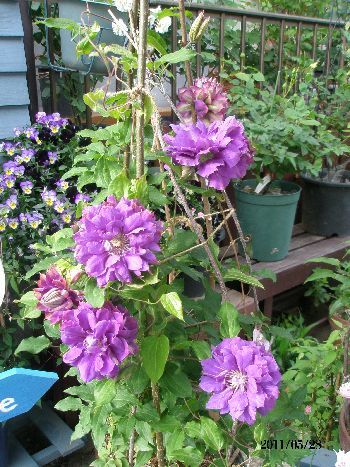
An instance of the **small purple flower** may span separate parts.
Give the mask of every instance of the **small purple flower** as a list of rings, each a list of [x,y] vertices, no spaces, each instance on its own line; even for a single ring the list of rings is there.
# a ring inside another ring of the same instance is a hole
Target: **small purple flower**
[[[83,216],[78,225],[80,230],[74,235],[75,244],[75,257],[81,263],[85,265],[86,272],[89,276],[96,277],[99,287],[105,286],[109,281],[119,281],[123,283],[131,283],[133,273],[139,278],[143,272],[149,271],[150,266],[158,261],[153,253],[160,250],[159,244],[164,224],[156,220],[154,213],[146,209],[136,200],[121,199],[117,201],[114,196],[109,196],[105,202],[99,205],[86,207],[83,212]]]
[[[32,149],[23,149],[22,152],[21,156],[23,160],[23,162],[28,163],[34,157],[35,153],[36,152]]]
[[[64,212],[65,208],[65,202],[61,200],[56,200],[55,204],[54,205],[54,210],[60,214],[62,214]]]
[[[138,330],[138,323],[121,304],[116,306],[109,302],[105,303],[103,307],[97,309],[86,303],[81,302],[77,309],[71,311],[61,330],[61,336],[62,342],[71,348],[63,355],[63,361],[78,368],[81,379],[85,382],[89,382],[95,379],[114,378],[118,375],[121,363],[128,357],[134,354],[139,350],[135,342]]]
[[[7,223],[7,219],[5,218],[0,218],[0,232],[4,232],[6,228]]]
[[[7,142],[2,144],[1,150],[6,152],[8,154],[6,155],[12,156],[14,155],[16,150],[16,146],[14,144]]]
[[[194,112],[197,119],[208,124],[218,120],[223,120],[228,108],[228,101],[227,96],[221,84],[214,78],[197,78],[192,86],[181,88],[178,93],[179,102],[177,105],[177,109],[185,123],[189,123],[192,122],[192,112]]]
[[[14,128],[13,131],[16,137],[18,137],[22,134],[22,130],[19,128]]]
[[[72,221],[72,212],[68,211],[64,212],[61,216],[61,218],[65,224],[70,224]]]
[[[13,175],[18,166],[17,163],[16,163],[12,161],[8,161],[3,164],[3,170],[6,176],[7,175]]]
[[[60,180],[57,181],[56,184],[57,187],[62,190],[65,191],[69,188],[69,183],[65,180],[60,179]]]
[[[80,300],[79,293],[76,291],[71,289],[64,278],[53,265],[45,274],[40,274],[40,278],[38,282],[38,287],[33,291],[38,301],[37,308],[45,313],[45,318],[49,320],[52,324],[63,321],[67,311],[78,306]]]
[[[18,165],[14,170],[14,175],[18,177],[22,176],[23,175],[25,171],[25,167],[22,165]]]
[[[8,222],[7,220],[8,225],[11,229],[15,230],[17,229],[19,225],[19,221],[18,218],[14,217],[15,218],[8,218]]]
[[[28,219],[27,220],[27,215],[25,213],[21,213],[20,212],[19,217],[20,222],[25,223],[27,223]]]
[[[50,151],[49,150],[48,155],[49,164],[52,165],[56,162],[58,157],[57,152],[54,152]]]
[[[45,188],[43,192],[42,191],[41,196],[46,205],[51,206],[53,206],[57,198],[57,195],[55,191],[53,190],[48,190]]]
[[[13,188],[15,184],[16,178],[15,176],[11,175],[4,177],[4,183],[7,188]]]
[[[22,181],[24,182],[20,182],[20,187],[25,194],[31,194],[33,187],[33,183],[30,181]]]
[[[14,160],[16,163],[18,165],[22,164],[24,161],[22,155],[16,155],[14,159]]]
[[[46,124],[47,118],[47,116],[45,112],[38,112],[36,115],[36,122],[42,124]]]
[[[35,128],[29,127],[24,130],[24,133],[29,140],[30,138],[33,142],[34,141],[38,142],[39,133],[37,129]]]
[[[80,202],[87,203],[91,200],[91,197],[88,195],[82,193],[78,193],[75,197],[74,201],[76,205],[77,204]]]
[[[206,179],[209,186],[219,190],[224,190],[231,180],[241,178],[245,175],[249,166],[253,161],[253,154],[246,136],[245,135],[243,125],[235,117],[231,116],[222,121],[217,121],[212,123],[207,127],[203,122],[199,121],[196,125],[188,124],[171,125],[175,133],[174,137],[170,135],[165,135],[164,138],[168,145],[166,149],[175,164],[186,166],[195,167],[197,174]]]
[[[42,222],[43,220],[43,215],[35,211],[31,213],[27,213],[26,218],[29,224],[33,229],[37,229]]]
[[[277,364],[272,354],[264,349],[264,347],[237,337],[224,339],[220,344],[212,349],[212,357],[201,361],[202,369],[202,375],[199,386],[204,391],[212,394],[205,408],[220,410],[221,414],[230,413],[232,419],[251,424],[255,422],[257,413],[265,415],[272,410],[279,395],[279,386],[281,375]]]
[[[11,195],[5,202],[8,207],[12,210],[14,210],[17,206],[18,200],[16,195]]]

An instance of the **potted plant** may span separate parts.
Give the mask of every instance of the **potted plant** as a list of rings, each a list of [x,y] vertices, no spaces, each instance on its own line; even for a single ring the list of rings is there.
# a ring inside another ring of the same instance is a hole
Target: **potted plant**
[[[306,294],[313,296],[318,303],[330,302],[329,313],[329,321],[332,329],[348,329],[350,326],[350,262],[349,260],[350,250],[348,250],[342,260],[324,257],[311,259],[309,262],[313,262],[320,263],[327,266],[322,268],[315,268],[311,275],[306,279],[305,283],[311,283],[311,287]]]

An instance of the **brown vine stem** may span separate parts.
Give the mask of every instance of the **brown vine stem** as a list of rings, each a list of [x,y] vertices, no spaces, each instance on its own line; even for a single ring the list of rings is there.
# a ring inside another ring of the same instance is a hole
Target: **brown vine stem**
[[[158,463],[158,467],[165,467],[165,453],[163,441],[162,433],[158,432],[155,433],[156,438],[157,458]],[[154,406],[160,416],[161,413],[160,406],[159,388],[157,384],[153,383],[151,383],[152,394],[153,402]]]
[[[228,208],[232,210],[232,218],[234,222],[237,229],[242,246],[246,262],[249,268],[250,274],[252,271],[252,264],[249,256],[247,252],[245,238],[241,227],[235,210],[227,193],[226,190],[224,192],[226,204],[227,204]],[[257,295],[256,289],[257,288],[253,287],[253,296],[255,304],[258,312],[259,310],[259,303]]]
[[[221,271],[217,262],[209,246],[202,233],[200,226],[196,223],[195,219],[187,202],[186,198],[181,189],[170,166],[169,165],[167,172],[169,175],[174,188],[174,190],[180,203],[183,207],[189,220],[191,228],[198,237],[199,241],[202,243],[214,271],[220,287],[222,293],[222,297],[225,302],[228,298],[227,290]],[[164,151],[166,146],[163,138],[160,126],[160,118],[158,110],[155,110],[157,118],[153,118],[154,131],[158,138],[161,146]]]
[[[187,41],[186,20],[185,9],[184,0],[178,0],[179,10],[179,15],[181,30],[182,41],[182,46],[185,47],[187,46]],[[185,61],[185,69],[188,87],[193,85],[193,80],[192,75],[191,66],[189,61]]]
[[[135,448],[135,442],[136,430],[134,429],[132,429],[129,440],[129,447],[128,458],[129,466],[132,467],[134,466]],[[131,411],[131,416],[134,416],[136,412],[136,406],[132,406]]]
[[[136,159],[136,177],[139,178],[144,174],[144,147],[145,105],[145,90],[146,70],[147,48],[147,36],[149,12],[149,4],[148,0],[140,0],[139,34],[138,55],[137,86],[138,90],[137,101],[138,107],[136,111],[135,133],[136,143],[135,153]]]

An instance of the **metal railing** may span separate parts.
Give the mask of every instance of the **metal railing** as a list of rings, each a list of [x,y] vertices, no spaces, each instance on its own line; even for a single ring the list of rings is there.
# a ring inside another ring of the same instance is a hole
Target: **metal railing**
[[[282,80],[282,71],[285,64],[287,42],[286,35],[288,28],[295,28],[294,45],[294,58],[298,59],[305,54],[303,47],[305,40],[305,35],[307,31],[309,57],[314,61],[321,58],[324,75],[328,76],[332,67],[344,67],[344,57],[342,53],[342,47],[345,43],[345,38],[343,33],[345,22],[323,19],[289,15],[259,11],[235,9],[228,7],[194,3],[186,3],[186,9],[196,15],[201,11],[218,22],[217,30],[218,38],[216,49],[213,53],[216,58],[215,68],[219,77],[226,60],[230,59],[225,43],[225,37],[231,30],[233,20],[239,25],[239,66],[242,70],[250,64],[246,56],[248,44],[246,35],[249,35],[248,24],[252,23],[259,28],[259,41],[256,45],[255,58],[257,62],[256,66],[263,74],[266,70],[266,46],[270,40],[271,27],[273,27],[274,39],[274,64],[277,77],[277,92],[281,92]],[[172,52],[177,49],[180,39],[177,16],[173,16],[170,36],[171,48]],[[51,111],[57,111],[57,101],[55,79],[57,72],[51,67],[50,71],[51,95]],[[176,101],[178,67],[172,64],[171,94],[172,100]],[[26,49],[30,51],[33,47],[33,39],[28,22],[28,16],[24,14],[24,20],[27,25],[25,37]],[[35,63],[33,63],[33,56],[29,51],[27,59],[28,71],[31,85],[33,89],[33,76],[35,76]],[[176,8],[177,2],[150,0],[151,7]],[[197,45],[196,70],[200,72],[203,61],[201,52],[205,49],[205,45]],[[319,37],[321,31],[326,44],[320,44]],[[31,103],[31,109],[38,109],[38,101]],[[91,125],[91,114],[87,112],[86,122]],[[87,74],[85,86],[88,91],[89,78]],[[31,92],[31,99],[35,99],[35,93]]]

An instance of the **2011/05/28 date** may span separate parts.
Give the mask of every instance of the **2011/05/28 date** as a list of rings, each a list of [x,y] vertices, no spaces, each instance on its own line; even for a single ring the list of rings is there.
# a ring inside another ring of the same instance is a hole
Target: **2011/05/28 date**
[[[261,449],[265,449],[269,450],[276,449],[320,449],[322,446],[320,441],[312,440],[305,440],[307,441],[299,440],[284,440],[282,439],[278,440],[274,440],[271,439],[267,440],[261,440]]]

